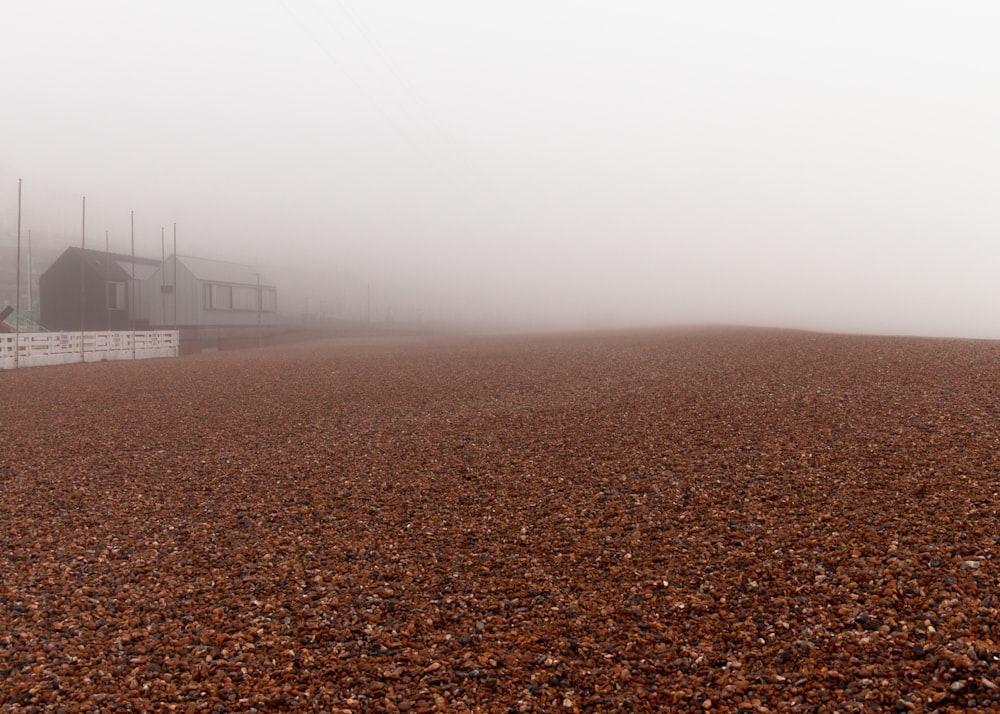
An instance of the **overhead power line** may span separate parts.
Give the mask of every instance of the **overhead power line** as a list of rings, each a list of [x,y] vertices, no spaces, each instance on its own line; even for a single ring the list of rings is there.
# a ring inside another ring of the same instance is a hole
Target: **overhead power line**
[[[371,28],[356,11],[349,0],[337,0],[340,7],[374,53],[386,67],[398,86],[407,94],[412,104],[418,108],[439,139],[458,158],[464,162],[464,157],[458,149],[456,143],[438,117],[399,66],[386,51]]]
[[[349,83],[356,89],[359,94],[400,137],[416,152],[428,153],[428,148],[414,140],[409,131],[399,122],[352,72],[342,60],[338,58],[325,41],[305,23],[299,15],[294,12],[284,0],[275,0],[289,16],[301,32],[315,45],[338,70]],[[333,24],[334,31],[347,41],[341,30]]]

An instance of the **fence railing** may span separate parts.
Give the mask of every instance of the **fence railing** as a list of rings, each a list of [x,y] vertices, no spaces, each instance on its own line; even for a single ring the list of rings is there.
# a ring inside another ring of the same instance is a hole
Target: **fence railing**
[[[7,333],[0,333],[0,369],[85,362],[176,357],[179,353],[179,331],[121,331],[117,332],[84,332]]]

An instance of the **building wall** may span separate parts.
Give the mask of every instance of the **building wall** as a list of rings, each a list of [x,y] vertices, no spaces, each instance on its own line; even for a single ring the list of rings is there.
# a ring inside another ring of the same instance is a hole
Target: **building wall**
[[[98,274],[87,265],[83,270],[84,288],[81,295],[81,264],[79,251],[72,249],[64,252],[39,278],[40,324],[52,331],[80,331],[126,330],[131,328],[128,306],[130,298],[127,281],[119,275],[119,282],[125,282],[124,301],[115,309],[109,309],[107,279],[106,274]],[[147,322],[139,318],[135,327],[142,330]],[[84,306],[81,312],[81,298]]]
[[[191,298],[197,288],[197,280],[179,259],[176,264],[176,286],[175,284],[175,265],[172,257],[168,257],[165,264],[156,270],[143,284],[143,294],[146,307],[150,316],[150,324],[158,326],[188,325],[196,325],[198,318],[195,301]],[[164,284],[176,292],[176,301],[174,292],[162,293],[161,288]]]
[[[146,281],[143,293],[149,313],[151,325],[166,327],[175,325],[187,327],[204,326],[223,326],[256,325],[258,321],[257,309],[212,309],[206,301],[206,292],[211,282],[198,279],[184,264],[184,257],[177,260],[176,275],[176,322],[174,295],[170,292],[163,301],[160,284],[174,285],[174,266],[172,257],[168,257],[165,264]],[[275,324],[277,320],[277,310],[261,310],[260,323],[266,325]],[[256,285],[242,285],[230,283],[217,284],[230,287],[256,290]],[[262,286],[263,289],[274,291],[274,286]]]
[[[128,325],[127,294],[123,309],[109,311],[107,307],[106,280],[86,267],[83,272],[83,288],[81,292],[81,272],[80,253],[68,250],[62,254],[39,279],[40,317],[39,322],[48,329],[66,331],[89,330],[126,329]]]
[[[40,289],[40,323],[50,330],[80,329],[80,269],[78,260],[74,260],[72,253],[64,252],[39,279]]]
[[[274,309],[262,309],[258,312],[256,305],[257,285],[215,283],[223,289],[229,288],[233,291],[242,290],[248,295],[252,293],[252,297],[249,309],[218,309],[211,306],[206,294],[211,290],[212,282],[199,280],[195,295],[198,305],[199,325],[256,325],[259,319],[261,324],[269,325],[277,322],[276,304]],[[261,291],[269,291],[275,295],[274,286],[261,286]],[[234,301],[239,299],[234,297]]]

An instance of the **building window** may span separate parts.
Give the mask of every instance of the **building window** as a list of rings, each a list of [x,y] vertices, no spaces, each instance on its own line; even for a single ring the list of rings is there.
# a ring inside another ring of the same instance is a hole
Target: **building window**
[[[258,309],[258,296],[256,287],[237,286],[233,286],[232,291],[232,310],[255,311]]]
[[[277,312],[277,303],[276,290],[273,288],[261,288],[261,308],[263,312]]]
[[[206,284],[206,308],[210,310],[232,310],[232,287],[227,285]]]
[[[205,307],[209,310],[228,310],[250,312],[277,312],[277,300],[275,288],[238,285],[205,284]]]
[[[106,295],[107,309],[112,310],[123,310],[127,309],[126,298],[126,283],[117,281],[108,281],[106,284]]]

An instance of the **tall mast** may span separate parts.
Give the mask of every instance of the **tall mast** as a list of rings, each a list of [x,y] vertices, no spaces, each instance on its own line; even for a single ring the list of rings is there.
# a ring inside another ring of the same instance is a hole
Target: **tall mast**
[[[160,268],[161,278],[161,316],[160,325],[166,325],[166,303],[165,280],[165,235],[164,237],[165,227],[161,227],[161,264]]]
[[[28,229],[27,235],[28,265],[28,291],[29,303],[28,310],[30,319],[35,320],[35,315],[33,307],[33,288],[32,284],[33,280],[33,266],[31,244],[31,229]]]
[[[131,242],[131,266],[130,287],[131,287],[128,306],[129,315],[132,337],[132,351],[133,361],[136,357],[135,313],[134,297],[135,299],[135,261],[134,238],[134,209],[130,214]]]
[[[22,193],[22,179],[18,179],[18,207],[17,230],[17,256],[16,279],[15,316],[15,357],[14,361],[16,369],[19,363],[20,341],[20,279],[21,261],[20,257],[21,235]]]
[[[86,323],[85,302],[86,295],[85,286],[85,249],[86,211],[86,199],[85,195],[82,199],[81,235],[80,276],[80,344],[81,360],[85,361],[84,350],[84,335]]]
[[[175,331],[177,328],[177,295],[178,291],[177,282],[177,225],[175,221],[173,224],[173,327]]]
[[[106,276],[105,287],[107,310],[107,328],[110,333],[112,328],[111,323],[111,302],[109,293],[110,289],[110,264],[111,260],[110,256],[109,239],[109,230],[106,228]],[[116,292],[116,299],[117,297],[117,290]]]

